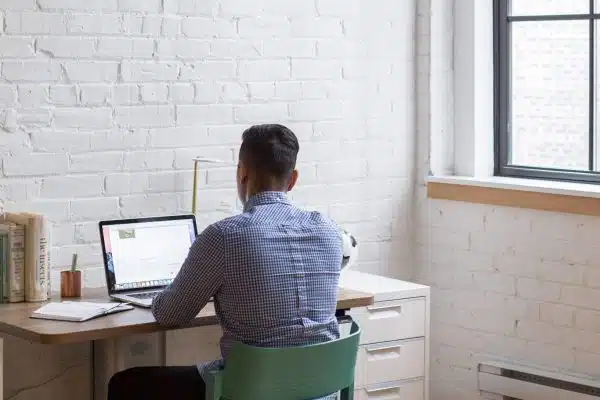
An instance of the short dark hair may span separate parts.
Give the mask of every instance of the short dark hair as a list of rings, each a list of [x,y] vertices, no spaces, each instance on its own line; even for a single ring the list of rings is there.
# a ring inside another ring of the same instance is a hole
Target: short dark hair
[[[274,180],[278,183],[284,183],[291,175],[296,165],[297,156],[299,149],[299,144],[296,136],[288,127],[278,124],[264,124],[253,126],[244,131],[242,135],[242,142],[239,154],[240,159],[248,168],[253,169],[258,173],[265,176],[266,179]]]

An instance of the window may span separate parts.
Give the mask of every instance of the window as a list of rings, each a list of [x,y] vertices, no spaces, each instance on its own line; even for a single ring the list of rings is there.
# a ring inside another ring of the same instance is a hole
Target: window
[[[600,183],[600,82],[598,75],[600,40],[597,40],[600,29],[600,0],[494,0],[495,175]]]

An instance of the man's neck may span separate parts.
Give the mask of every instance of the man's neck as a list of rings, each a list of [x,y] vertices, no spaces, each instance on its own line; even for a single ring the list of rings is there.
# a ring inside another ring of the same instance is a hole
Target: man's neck
[[[249,189],[247,193],[247,198],[249,199],[252,197],[262,193],[269,192],[280,192],[285,194],[286,192],[283,188],[279,187],[281,188],[274,188],[258,189],[254,189],[256,190]]]
[[[265,190],[254,193],[254,195],[248,196],[244,204],[244,213],[250,209],[255,206],[263,204],[277,203],[282,202],[287,202],[287,196],[285,191],[279,190]]]

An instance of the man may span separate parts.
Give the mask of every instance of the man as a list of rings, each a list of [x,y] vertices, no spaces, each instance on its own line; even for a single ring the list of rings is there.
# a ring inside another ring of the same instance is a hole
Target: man
[[[255,125],[243,133],[237,172],[238,194],[244,206],[243,213],[210,225],[196,239],[179,273],[172,284],[154,300],[152,310],[157,322],[167,326],[184,325],[192,320],[213,296],[216,313],[222,327],[221,351],[223,359],[191,367],[146,367],[129,369],[114,375],[109,385],[109,400],[131,399],[159,400],[175,398],[179,400],[203,399],[205,389],[204,380],[208,369],[224,367],[229,349],[237,342],[266,347],[284,347],[311,344],[338,338],[339,334],[335,313],[339,272],[342,260],[342,245],[338,226],[319,213],[303,211],[291,205],[286,195],[294,186],[298,177],[295,167],[299,145],[295,134],[284,125]]]

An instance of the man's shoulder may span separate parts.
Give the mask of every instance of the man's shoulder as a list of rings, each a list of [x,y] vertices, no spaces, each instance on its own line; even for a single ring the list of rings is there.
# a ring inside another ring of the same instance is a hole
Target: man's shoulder
[[[221,233],[225,233],[232,230],[242,227],[246,225],[251,221],[249,217],[245,212],[240,214],[234,215],[220,220],[210,225],[211,229],[217,231]]]
[[[294,207],[291,211],[278,215],[275,217],[271,214],[264,225],[264,218],[259,218],[251,212],[245,212],[232,216],[223,219],[213,223],[206,229],[210,229],[216,233],[225,234],[243,229],[252,226],[269,226],[281,223],[311,226],[317,229],[322,229],[334,232],[339,232],[339,227],[337,223],[325,214],[319,211],[307,210],[300,208]]]
[[[321,227],[321,228],[329,230],[336,232],[339,232],[340,229],[338,225],[335,221],[325,214],[319,211],[315,211],[305,210],[306,216],[310,224]]]

